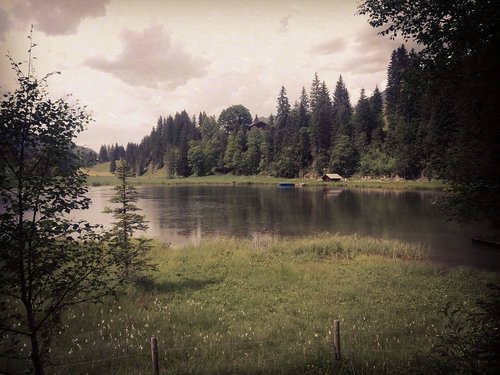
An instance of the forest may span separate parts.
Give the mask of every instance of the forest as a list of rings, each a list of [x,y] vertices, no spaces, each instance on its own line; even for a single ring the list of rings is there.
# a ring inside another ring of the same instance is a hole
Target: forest
[[[115,169],[115,161],[121,158],[125,159],[133,166],[138,175],[165,167],[167,175],[171,177],[232,173],[238,175],[265,174],[282,177],[315,177],[329,171],[348,177],[356,174],[366,176],[400,176],[404,178],[433,177],[438,173],[432,150],[434,132],[431,123],[419,108],[419,100],[415,100],[415,90],[407,90],[407,82],[412,79],[410,69],[415,63],[416,55],[403,45],[392,53],[388,70],[388,87],[382,93],[377,86],[369,98],[362,89],[355,106],[352,106],[348,90],[341,75],[338,80],[332,93],[325,82],[316,74],[308,91],[303,87],[299,100],[291,105],[285,87],[281,87],[277,100],[276,113],[265,117],[252,116],[244,105],[233,105],[223,110],[218,118],[201,113],[192,117],[185,111],[166,117],[160,116],[155,127],[139,144],[129,142],[126,147],[119,145],[102,145],[99,154],[99,162],[111,161],[111,171]]]

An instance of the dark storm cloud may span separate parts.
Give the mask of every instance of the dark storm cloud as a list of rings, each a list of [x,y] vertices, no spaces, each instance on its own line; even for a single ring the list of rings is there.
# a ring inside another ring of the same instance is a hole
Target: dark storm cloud
[[[141,86],[153,88],[162,87],[172,89],[183,85],[191,78],[204,76],[206,62],[201,59],[195,59],[180,46],[175,45],[172,41],[169,33],[160,25],[154,25],[141,32],[126,30],[122,31],[123,49],[113,60],[102,56],[87,60],[86,65],[98,70],[109,73],[126,83],[135,86]]]
[[[25,0],[20,2],[14,7],[14,12],[17,18],[23,21],[28,21],[34,23],[35,29],[43,32],[49,35],[68,35],[76,32],[79,25],[85,18],[90,18],[104,16],[106,13],[106,5],[110,0]]]
[[[347,44],[345,40],[341,38],[335,38],[331,40],[317,45],[316,45],[311,48],[311,52],[315,54],[326,55],[343,51],[346,47]]]

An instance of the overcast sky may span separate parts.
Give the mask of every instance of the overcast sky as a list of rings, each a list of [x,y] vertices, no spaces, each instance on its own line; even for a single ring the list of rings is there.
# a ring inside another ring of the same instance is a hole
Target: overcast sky
[[[234,104],[243,104],[254,115],[265,116],[275,112],[276,101],[281,85],[285,86],[291,103],[298,99],[302,86],[309,90],[315,71],[332,91],[341,73],[355,104],[363,87],[369,95],[377,84],[382,90],[386,83],[386,71],[391,51],[402,43],[379,36],[369,25],[365,16],[356,15],[357,0],[64,0],[0,0],[0,55],[1,91],[12,89],[15,83],[7,58],[3,56],[8,51],[15,61],[27,60],[29,26],[34,23],[36,70],[39,76],[58,69],[63,73],[50,79],[48,88],[53,96],[60,96],[70,93],[89,108],[95,120],[76,142],[98,151],[100,144],[139,142],[154,126],[159,115],[172,115],[185,109],[191,115],[204,111],[217,117],[223,109]]]

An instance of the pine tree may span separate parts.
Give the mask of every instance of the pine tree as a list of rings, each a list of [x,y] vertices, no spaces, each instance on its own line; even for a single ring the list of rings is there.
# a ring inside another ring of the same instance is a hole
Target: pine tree
[[[277,112],[275,120],[275,149],[274,151],[276,155],[279,155],[283,147],[291,145],[291,140],[292,132],[288,129],[289,125],[290,109],[290,105],[287,97],[286,90],[284,86],[282,86],[277,100]]]
[[[327,168],[330,157],[331,138],[332,130],[332,104],[330,100],[329,92],[324,81],[315,100],[315,105],[311,110],[310,131],[313,161],[315,173],[319,174],[323,174]]]
[[[310,121],[309,100],[304,87],[303,86],[298,106],[297,117],[296,139],[297,145],[297,152],[299,156],[299,160],[298,164],[299,170],[302,175],[308,170],[311,164],[312,160],[309,125]]]
[[[318,76],[318,73],[315,73],[315,75],[311,85],[310,93],[309,98],[310,96],[310,108],[313,109],[316,107],[317,101],[320,94],[321,87],[321,83]]]
[[[195,130],[194,125],[188,115],[186,111],[182,111],[180,114],[176,114],[174,121],[174,125],[178,130],[178,141],[177,145],[179,153],[175,170],[177,175],[185,177],[191,175],[191,170],[189,166],[188,156],[189,146],[189,142],[194,138]]]
[[[352,136],[352,131],[351,122],[353,111],[352,106],[350,102],[349,93],[344,83],[342,76],[340,75],[338,80],[336,86],[333,96],[332,110],[333,122],[333,126],[332,133],[333,137],[343,134],[350,136]]]
[[[407,112],[407,99],[404,92],[405,86],[405,73],[409,66],[409,60],[408,53],[404,45],[403,45],[392,52],[390,62],[388,68],[387,78],[388,82],[386,90],[387,115],[389,123],[389,128],[391,132],[402,123]]]
[[[109,158],[107,150],[106,145],[102,145],[100,148],[99,155],[99,162],[102,163],[109,161]]]
[[[353,118],[353,110],[350,101],[348,91],[344,83],[342,76],[339,76],[333,96],[332,113],[332,137],[331,144],[332,144],[329,163],[331,170],[344,176],[349,176],[354,173],[357,161],[357,155],[356,148],[354,144]]]
[[[264,134],[261,150],[261,159],[259,169],[261,172],[270,173],[272,172],[272,166],[275,160],[274,149],[274,140],[275,138],[274,133],[275,129],[274,122],[274,116],[270,114],[269,119],[269,125],[268,129]]]
[[[366,97],[364,88],[362,89],[360,95],[360,96],[353,115],[353,131],[354,129],[353,139],[357,153],[358,154],[362,154],[365,150],[366,146],[371,142],[371,136],[373,121],[373,116],[368,98]]]
[[[116,160],[114,159],[112,159],[110,163],[109,172],[111,173],[115,173],[117,167]]]
[[[395,157],[396,163],[396,173],[405,178],[414,178],[419,176],[421,169],[421,149],[422,139],[419,128],[420,119],[420,115],[418,107],[419,99],[417,98],[419,89],[418,78],[418,71],[412,68],[413,64],[418,67],[414,54],[409,55],[403,44],[402,46],[392,52],[391,60],[388,69],[387,106],[388,130],[388,147],[392,152],[391,156]]]
[[[149,228],[144,216],[137,213],[140,209],[135,204],[138,200],[138,193],[134,186],[130,184],[129,179],[135,176],[132,166],[124,160],[120,160],[117,164],[116,175],[121,183],[115,187],[115,195],[111,198],[110,202],[119,205],[114,208],[105,208],[104,212],[112,214],[114,220],[112,229],[108,237],[108,242],[113,254],[116,263],[119,267],[126,280],[135,281],[146,271],[156,268],[150,263],[149,253],[151,249],[150,240],[142,238],[138,239],[133,239],[134,232],[145,231]]]
[[[369,142],[381,146],[385,138],[384,127],[384,119],[383,102],[383,98],[381,93],[377,87],[376,87],[370,99],[370,104],[373,117],[372,116],[373,123],[370,128],[372,129]]]

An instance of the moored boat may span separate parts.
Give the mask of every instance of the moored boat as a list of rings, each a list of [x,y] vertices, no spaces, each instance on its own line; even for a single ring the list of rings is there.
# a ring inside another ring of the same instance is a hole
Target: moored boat
[[[493,247],[497,247],[500,248],[500,238],[498,237],[487,237],[476,235],[478,236],[473,236],[472,235],[471,240],[475,243],[481,244]]]

